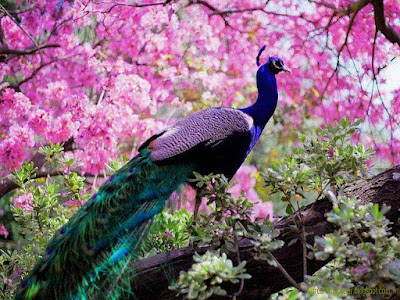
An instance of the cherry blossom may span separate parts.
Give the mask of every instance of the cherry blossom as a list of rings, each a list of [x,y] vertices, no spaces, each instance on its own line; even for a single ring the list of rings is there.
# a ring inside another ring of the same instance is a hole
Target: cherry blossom
[[[72,156],[76,159],[75,168],[94,175],[105,172],[105,166],[111,159],[126,160],[136,154],[137,147],[146,139],[190,112],[210,106],[247,106],[256,99],[255,74],[257,70],[255,56],[262,45],[267,44],[266,54],[261,57],[261,61],[267,60],[269,55],[279,55],[292,70],[292,76],[277,76],[280,93],[279,112],[285,130],[297,129],[307,117],[323,124],[334,122],[347,115],[351,119],[361,118],[365,120],[358,137],[374,148],[378,157],[394,164],[400,162],[399,110],[400,88],[386,89],[385,84],[390,78],[386,71],[400,54],[400,9],[396,0],[385,0],[381,9],[377,0],[275,1],[248,0],[244,1],[190,1],[186,0],[166,1],[66,1],[62,0],[36,1],[15,1],[15,11],[0,10],[0,172],[3,176],[20,167],[23,161],[31,159],[42,144],[73,142]],[[238,174],[238,182],[243,181],[243,188],[256,203],[257,194],[249,187],[254,180]]]

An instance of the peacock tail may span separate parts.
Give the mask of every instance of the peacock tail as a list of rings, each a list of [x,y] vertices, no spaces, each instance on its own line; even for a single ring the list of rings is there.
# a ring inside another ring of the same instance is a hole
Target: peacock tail
[[[93,295],[101,291],[109,291],[103,295],[119,294],[123,288],[129,293],[129,284],[125,284],[121,277],[127,268],[127,264],[134,258],[137,249],[146,232],[151,218],[163,209],[166,201],[172,193],[182,185],[193,171],[194,167],[186,163],[156,164],[150,157],[151,150],[145,148],[140,153],[106,181],[100,188],[97,194],[91,197],[73,217],[53,236],[44,254],[35,267],[30,275],[22,284],[15,299],[94,299]]]

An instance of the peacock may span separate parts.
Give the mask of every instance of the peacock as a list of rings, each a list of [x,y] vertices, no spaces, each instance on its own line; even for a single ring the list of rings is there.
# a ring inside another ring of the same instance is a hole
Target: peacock
[[[258,92],[257,101],[252,105],[243,109],[225,108],[209,108],[192,114],[150,138],[139,147],[138,155],[123,166],[100,187],[98,193],[92,196],[70,220],[52,238],[43,254],[30,274],[19,287],[16,299],[110,299],[103,294],[93,296],[88,290],[114,290],[121,280],[120,275],[125,271],[129,262],[135,255],[141,242],[144,238],[151,218],[163,210],[166,201],[171,195],[175,191],[192,177],[194,171],[206,175],[211,173],[222,174],[231,179],[256,143],[268,121],[276,109],[278,98],[278,93],[275,75],[282,71],[290,71],[279,57],[269,57],[268,61],[258,69],[256,77]],[[259,58],[266,46],[262,46],[255,60],[260,67]],[[118,298],[118,294],[114,294],[113,298]]]

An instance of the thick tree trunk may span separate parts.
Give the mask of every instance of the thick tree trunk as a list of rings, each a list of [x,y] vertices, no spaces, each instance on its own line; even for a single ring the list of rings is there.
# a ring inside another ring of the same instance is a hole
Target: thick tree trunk
[[[192,257],[195,251],[190,246],[157,255],[151,258],[137,262],[133,267],[136,271],[137,275],[132,285],[136,295],[137,299],[178,299],[173,291],[168,290],[171,280],[178,277],[181,270],[188,270],[193,262]],[[400,173],[400,165],[367,180],[360,181],[346,188],[347,195],[358,197],[360,203],[370,202],[389,205],[391,209],[387,216],[393,223],[392,232],[400,229],[399,219],[400,215],[400,181],[396,173]],[[246,270],[252,275],[251,279],[245,281],[245,285],[239,299],[265,299],[273,293],[291,285],[277,268],[268,265],[265,261],[255,260],[250,240],[242,240],[240,248],[241,259],[247,261]],[[274,255],[291,276],[298,282],[302,281],[303,272],[302,259],[302,244],[298,242],[290,246],[287,245],[297,234],[287,228],[291,222],[289,218],[284,218],[278,223],[281,230],[281,239],[285,242],[285,246],[275,251]],[[328,199],[323,199],[314,205],[307,218],[306,223],[307,232],[313,233],[308,237],[308,242],[312,243],[315,236],[320,236],[331,232],[336,228],[326,220],[326,214],[333,207]],[[308,273],[312,274],[329,261],[308,260]],[[225,286],[231,294],[238,290],[238,286]],[[208,249],[200,249],[198,253],[203,253]],[[307,210],[311,209],[310,205]]]

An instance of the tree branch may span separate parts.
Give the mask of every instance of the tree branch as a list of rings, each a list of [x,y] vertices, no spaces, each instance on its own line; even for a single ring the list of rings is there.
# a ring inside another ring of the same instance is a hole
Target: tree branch
[[[310,0],[308,1],[314,3],[317,5],[323,6],[332,10],[333,10],[334,14],[335,15],[344,16],[349,15],[360,10],[364,7],[369,4],[371,0],[360,0],[350,3],[348,6],[341,9],[335,5],[331,3],[324,1],[318,1]]]
[[[33,54],[42,49],[49,48],[57,48],[61,46],[57,44],[47,44],[35,46],[30,46],[23,49],[12,49],[8,48],[7,44],[4,38],[4,35],[0,33],[0,41],[1,39],[3,45],[0,49],[0,62],[5,62],[17,56],[29,55]]]
[[[400,46],[400,33],[396,32],[394,28],[389,24],[386,21],[385,17],[383,0],[372,0],[372,2],[374,9],[374,15],[376,28],[391,42]]]
[[[43,63],[30,74],[32,75],[30,75],[18,82],[14,84],[10,84],[10,87],[16,90],[19,90],[20,86],[24,83],[25,83],[30,80],[38,74],[41,69],[55,62],[55,60],[53,60],[46,63]]]
[[[9,54],[18,55],[25,55],[32,54],[38,51],[39,50],[47,48],[57,48],[61,46],[58,44],[44,44],[46,45],[41,45],[32,47],[28,47],[23,49],[12,49],[6,48],[4,47],[0,48],[0,55],[5,55]]]
[[[138,262],[132,266],[137,274],[132,284],[136,299],[158,299],[177,299],[174,292],[168,289],[171,280],[178,278],[180,270],[189,270],[193,262],[192,257],[195,252],[192,248],[186,247],[157,255],[153,257]],[[392,232],[400,229],[398,219],[400,215],[400,180],[395,180],[393,175],[400,172],[400,165],[367,180],[363,180],[349,186],[345,191],[347,195],[357,197],[361,203],[373,202],[380,205],[385,204],[392,207],[387,216],[393,223]],[[247,261],[246,270],[252,275],[251,279],[245,281],[244,289],[241,293],[241,299],[266,299],[273,293],[292,285],[278,269],[269,265],[265,261],[255,260],[252,243],[245,239],[240,242],[240,258]],[[299,235],[288,228],[293,222],[288,218],[283,218],[277,226],[282,230],[279,239],[285,240],[285,247],[275,250],[273,254],[288,273],[296,282],[301,282],[303,278],[302,246]],[[317,202],[313,207],[309,206],[304,214],[305,218],[304,222],[308,233],[307,242],[312,244],[315,236],[320,236],[334,231],[335,227],[326,220],[326,215],[332,208],[331,202],[326,198]],[[308,260],[308,274],[312,274],[326,264],[330,260],[324,261]],[[239,288],[234,285],[228,285],[224,287],[232,294]],[[288,246],[288,242],[297,237],[299,242]],[[205,254],[206,248],[202,248],[197,252]]]

